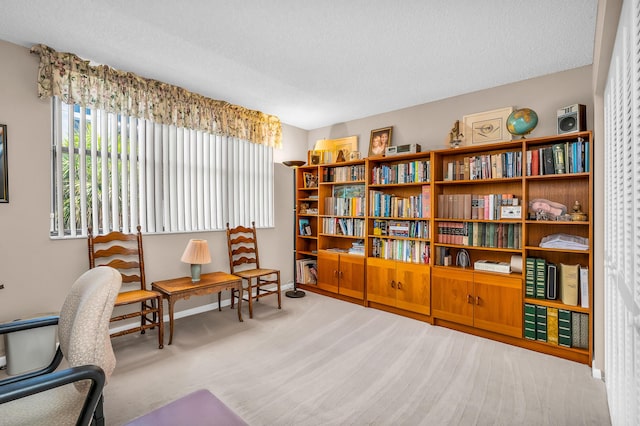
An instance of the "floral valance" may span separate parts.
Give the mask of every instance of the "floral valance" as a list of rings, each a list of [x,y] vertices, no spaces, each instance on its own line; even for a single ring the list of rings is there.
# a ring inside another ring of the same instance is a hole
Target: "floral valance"
[[[32,47],[31,52],[40,55],[40,62],[38,76],[38,94],[40,98],[58,96],[64,102],[69,104],[76,103],[130,116],[148,119],[161,124],[168,124],[241,138],[252,142],[280,148],[282,135],[281,123],[278,117],[225,102],[208,98],[188,91],[182,88],[114,69],[104,65],[95,66],[73,54],[58,52],[47,46],[40,44]]]

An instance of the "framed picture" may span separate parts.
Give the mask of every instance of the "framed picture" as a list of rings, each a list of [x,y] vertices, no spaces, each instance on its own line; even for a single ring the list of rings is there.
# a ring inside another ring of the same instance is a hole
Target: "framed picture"
[[[368,154],[370,157],[375,156],[380,156],[384,155],[387,147],[391,146],[392,142],[392,127],[385,127],[387,128],[376,129],[371,131],[370,145]]]
[[[313,165],[318,165],[322,164],[323,160],[323,152],[321,151],[311,150],[309,151],[308,152],[308,164]]]
[[[7,126],[0,123],[0,202],[7,203],[9,202],[8,193],[8,170],[7,147]]]
[[[308,172],[304,172],[303,174],[304,180],[304,188],[315,188],[318,186],[317,177],[312,173]]]
[[[469,145],[498,142],[511,140],[512,136],[508,131],[506,125],[507,119],[513,110],[513,107],[508,107],[464,116],[462,133],[465,140],[464,145]]]
[[[333,140],[333,156],[334,162],[346,161],[346,159],[350,158],[350,153],[358,151],[358,136],[352,136]]]

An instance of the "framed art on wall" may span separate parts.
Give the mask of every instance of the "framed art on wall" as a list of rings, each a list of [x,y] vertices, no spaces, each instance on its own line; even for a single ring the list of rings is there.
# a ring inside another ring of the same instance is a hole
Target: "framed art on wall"
[[[9,203],[8,192],[8,170],[7,147],[7,126],[0,123],[0,202]]]
[[[463,127],[462,131],[465,141],[464,145],[469,145],[498,142],[511,140],[512,136],[507,130],[507,119],[513,110],[513,106],[469,115],[463,116]]]
[[[380,156],[384,155],[387,147],[391,146],[392,136],[392,126],[384,128],[371,130],[371,134],[369,150],[369,156]]]

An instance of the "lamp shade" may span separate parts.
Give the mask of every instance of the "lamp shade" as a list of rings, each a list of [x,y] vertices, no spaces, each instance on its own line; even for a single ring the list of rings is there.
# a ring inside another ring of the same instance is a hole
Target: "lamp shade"
[[[317,140],[314,147],[314,150],[323,151],[333,151],[335,147],[334,146],[334,142],[333,140],[321,139],[322,140]]]
[[[192,264],[206,264],[211,262],[211,259],[207,240],[197,239],[191,239],[188,244],[181,258],[181,262]]]

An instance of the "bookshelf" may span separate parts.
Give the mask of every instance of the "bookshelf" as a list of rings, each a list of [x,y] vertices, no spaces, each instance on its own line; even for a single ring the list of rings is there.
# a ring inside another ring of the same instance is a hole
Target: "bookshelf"
[[[434,324],[446,326],[587,364],[592,360],[593,314],[593,259],[592,201],[593,185],[589,164],[593,149],[591,132],[577,133],[436,151],[431,154],[434,164],[433,198],[435,215],[433,221],[433,260],[431,305]],[[542,241],[556,234],[571,235],[570,239],[588,241],[584,248],[540,247]],[[582,273],[585,296],[576,300],[563,300],[561,288],[569,282],[580,292],[580,277]],[[486,261],[485,266],[503,265],[509,272],[503,273],[479,269],[478,261]],[[570,214],[575,201],[582,205],[581,213],[571,216],[559,208],[564,205]],[[561,274],[559,265],[571,272],[572,280]],[[550,296],[545,292],[555,288]],[[551,273],[545,273],[551,264]]]
[[[318,288],[326,292],[338,295],[345,299],[364,303],[365,235],[366,189],[365,185],[366,167],[364,160],[352,161],[321,165],[319,171],[318,257]]]
[[[296,240],[296,251],[295,255],[296,263],[296,276],[298,287],[304,288],[305,285],[316,285],[318,244],[318,207],[319,203],[318,194],[319,187],[318,182],[319,173],[318,166],[303,166],[296,169],[296,215],[295,220],[297,225]]]
[[[431,228],[432,199],[431,194],[431,153],[412,154],[384,157],[367,158],[367,194],[368,198],[367,219],[367,306],[383,309],[427,320],[431,310],[430,298]]]
[[[516,140],[493,144],[478,144],[464,147],[298,168],[297,220],[308,220],[311,235],[297,235],[297,259],[315,259],[317,263],[317,284],[300,284],[301,288],[431,323],[590,365],[593,355],[593,177],[590,165],[594,149],[591,131],[548,137]],[[546,247],[542,243],[555,234],[569,235],[570,242],[586,242],[586,247]],[[568,281],[578,293],[568,300],[561,290]],[[305,177],[318,184],[314,187],[304,187]],[[365,255],[348,253],[355,245]],[[490,270],[506,266],[507,273]],[[581,211],[572,211],[577,201]],[[536,288],[537,268],[541,277]]]

